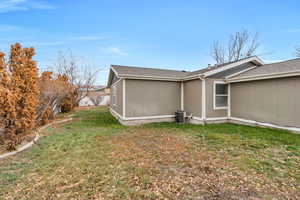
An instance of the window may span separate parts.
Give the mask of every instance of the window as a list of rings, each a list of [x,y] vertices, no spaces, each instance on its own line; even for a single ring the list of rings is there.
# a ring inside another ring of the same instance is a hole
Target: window
[[[214,109],[227,109],[228,105],[228,85],[226,83],[220,82],[215,82],[214,85]]]
[[[114,86],[112,88],[112,103],[115,107],[117,103],[117,88],[118,87]]]

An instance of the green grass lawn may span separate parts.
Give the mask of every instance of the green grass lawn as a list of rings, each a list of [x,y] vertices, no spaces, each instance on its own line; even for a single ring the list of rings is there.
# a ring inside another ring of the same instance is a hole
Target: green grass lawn
[[[108,112],[106,108],[102,107],[97,109],[85,110],[75,112],[73,121],[62,125],[52,126],[43,132],[38,144],[28,150],[10,158],[0,160],[0,199],[134,199],[300,199],[300,135],[293,134],[286,131],[229,124],[217,124],[204,126],[198,125],[178,125],[174,123],[156,123],[133,127],[125,127],[119,124]]]

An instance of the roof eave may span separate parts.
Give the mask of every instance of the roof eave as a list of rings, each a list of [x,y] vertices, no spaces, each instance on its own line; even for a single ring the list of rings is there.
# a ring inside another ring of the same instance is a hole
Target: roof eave
[[[243,82],[248,81],[263,80],[267,79],[280,78],[296,76],[300,76],[300,70],[295,71],[285,72],[277,73],[265,74],[252,76],[248,76],[237,78],[232,78],[227,80],[228,83]]]

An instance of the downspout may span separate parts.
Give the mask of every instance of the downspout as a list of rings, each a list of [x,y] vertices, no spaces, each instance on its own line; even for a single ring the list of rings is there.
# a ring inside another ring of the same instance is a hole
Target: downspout
[[[126,82],[126,79],[123,79],[123,90],[122,88],[123,92],[122,90],[123,94],[122,101],[123,106],[123,110],[122,111],[123,115],[122,115],[124,120],[126,120],[126,84],[125,86]]]
[[[202,96],[201,94],[202,98],[202,117],[203,123],[205,126],[206,122],[206,81],[204,76],[202,74],[202,76],[200,75],[199,77],[202,82]]]
[[[184,83],[185,82],[181,81],[181,109],[183,112],[184,108]]]
[[[227,117],[230,122],[231,116],[231,84],[228,80],[227,78],[225,81],[225,83],[229,84],[228,85],[228,101],[227,116]]]

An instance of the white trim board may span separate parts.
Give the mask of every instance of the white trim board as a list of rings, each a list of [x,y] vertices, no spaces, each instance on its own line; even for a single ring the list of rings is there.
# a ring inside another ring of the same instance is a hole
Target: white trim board
[[[124,117],[113,109],[113,108],[110,107],[109,110],[120,119],[124,121],[135,120],[153,119],[171,118],[175,117],[175,115],[163,115],[153,116],[149,116],[133,117]]]
[[[228,120],[228,117],[215,117],[213,118],[206,118],[206,121],[213,121],[224,120]]]
[[[176,116],[174,115],[161,115],[157,116],[149,116],[133,117],[127,117],[123,119],[124,121],[131,120],[138,120],[151,119],[155,119],[168,118],[172,118]]]
[[[192,117],[192,119],[194,119],[198,120],[203,121],[203,118],[197,117]]]
[[[112,81],[113,74],[116,74],[114,75],[118,78],[120,78],[116,70],[112,68],[114,67],[111,66],[109,72],[109,76],[107,82],[107,86],[111,85],[110,86],[113,84],[110,85],[110,84]],[[113,72],[114,73],[111,72],[112,70]]]
[[[203,74],[198,74],[196,75],[188,76],[183,78],[182,80],[185,81],[192,80],[200,78],[200,76]]]
[[[203,118],[196,117],[192,117],[192,119],[199,120],[199,121],[214,121],[225,120],[229,120],[230,123],[238,123],[234,121],[237,121],[242,122],[254,125],[257,125],[265,127],[274,128],[292,131],[300,133],[300,128],[295,127],[291,127],[281,126],[269,123],[261,122],[239,118],[233,117],[227,118],[229,117],[221,117],[211,118],[207,118],[204,120],[203,119]],[[118,116],[120,120],[124,121],[137,120],[156,119],[168,118],[172,118],[176,116],[174,115],[167,115],[153,116],[135,117],[129,117],[124,119],[122,116],[110,107],[109,109],[113,114],[114,115]]]
[[[119,78],[119,75],[115,69],[111,66],[112,67],[110,67],[117,77]]]
[[[109,108],[110,112],[111,112],[119,118],[119,119],[124,120],[123,116],[122,116],[112,108],[111,107]]]
[[[242,119],[242,118],[231,117],[230,120],[233,120],[242,122],[251,124],[256,125],[258,125],[266,127],[281,129],[292,131],[295,131],[300,133],[300,128],[295,127],[291,127],[281,126],[269,123],[255,121],[253,120]]]

